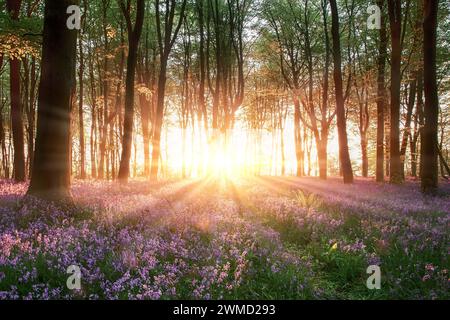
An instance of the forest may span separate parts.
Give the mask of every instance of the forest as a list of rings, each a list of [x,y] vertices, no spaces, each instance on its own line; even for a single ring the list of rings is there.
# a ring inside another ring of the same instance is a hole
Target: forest
[[[0,0],[0,300],[21,299],[355,299],[449,299],[450,183],[450,2],[435,0]],[[377,266],[382,278],[370,287],[368,269]],[[68,270],[76,270],[71,287]]]

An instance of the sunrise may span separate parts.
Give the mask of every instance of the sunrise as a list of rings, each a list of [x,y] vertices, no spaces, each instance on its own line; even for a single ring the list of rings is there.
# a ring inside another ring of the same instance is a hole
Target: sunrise
[[[146,301],[169,317],[213,318],[246,315],[287,319],[287,312],[305,300],[449,300],[450,139],[450,5],[444,0],[376,0],[164,0],[0,0],[0,300],[135,300]]]

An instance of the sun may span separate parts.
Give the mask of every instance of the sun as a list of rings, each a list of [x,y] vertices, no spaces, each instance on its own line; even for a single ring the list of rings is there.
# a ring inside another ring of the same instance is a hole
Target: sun
[[[210,146],[209,151],[205,156],[204,162],[208,164],[208,176],[224,177],[228,177],[228,178],[241,176],[245,171],[245,162],[242,157],[243,151],[237,146],[219,139]]]

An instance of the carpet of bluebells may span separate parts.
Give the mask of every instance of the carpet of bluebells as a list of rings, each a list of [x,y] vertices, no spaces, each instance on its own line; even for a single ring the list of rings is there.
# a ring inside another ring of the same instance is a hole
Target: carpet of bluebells
[[[315,179],[273,178],[255,178],[236,181],[222,180],[175,181],[153,184],[137,180],[124,187],[111,182],[75,182],[72,189],[75,204],[62,206],[23,196],[28,186],[0,180],[0,299],[449,299],[450,209],[450,185],[442,185],[441,194],[434,197],[423,197],[416,182],[408,182],[402,186],[382,185],[369,180],[358,180],[354,185],[345,186],[338,180],[320,181]],[[381,269],[381,290],[369,290],[366,285],[368,265],[379,265]],[[81,270],[81,290],[68,290],[67,285],[67,267],[77,265]]]

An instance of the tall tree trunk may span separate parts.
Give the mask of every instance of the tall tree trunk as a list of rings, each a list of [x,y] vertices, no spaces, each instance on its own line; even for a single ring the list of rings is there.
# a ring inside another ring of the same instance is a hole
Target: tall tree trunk
[[[347,134],[345,110],[343,92],[341,65],[341,50],[340,43],[339,20],[337,5],[335,0],[330,0],[330,3],[332,15],[332,29],[333,47],[334,69],[335,94],[336,100],[336,110],[339,145],[339,156],[343,177],[344,183],[353,183],[353,172],[350,159]]]
[[[148,177],[150,173],[150,123],[152,103],[153,97],[151,97],[145,92],[139,93],[139,102],[141,113],[141,120],[142,132],[144,151],[144,176]],[[143,66],[140,68],[138,68],[138,72],[141,82],[148,88],[153,89],[151,79],[151,72],[149,69],[149,36],[148,25],[147,30],[145,37],[145,45],[143,53]],[[152,64],[153,71],[156,65]]]
[[[109,76],[108,72],[109,68],[108,58],[109,50],[108,36],[107,23],[107,11],[110,4],[110,0],[102,0],[102,23],[104,42],[104,53],[103,60],[104,58],[103,73],[103,122],[104,123],[100,124],[101,116],[100,118],[100,113],[98,114],[100,137],[100,150],[98,170],[98,178],[103,180],[105,173],[105,164],[108,169],[108,164],[106,161],[106,156],[108,124],[108,112],[109,104],[108,106],[109,98]]]
[[[300,121],[300,105],[297,94],[297,90],[294,90],[294,132],[295,146],[297,166],[296,173],[297,177],[300,177],[304,175],[304,152],[302,146],[303,145],[302,140]]]
[[[166,2],[164,25],[161,21],[161,15],[160,0],[155,1],[157,35],[160,58],[160,69],[158,81],[158,85],[156,111],[155,120],[153,125],[152,158],[150,177],[151,180],[158,180],[159,163],[161,156],[161,134],[165,108],[165,94],[167,75],[167,65],[170,53],[172,49],[184,19],[184,16],[187,0],[182,0],[178,21],[176,25],[174,20],[177,5],[175,1]],[[162,27],[164,27],[164,32],[162,32]]]
[[[142,131],[144,151],[144,177],[148,177],[150,173],[150,130],[149,126],[150,118],[150,102],[146,94],[140,94],[139,98],[140,102],[141,112],[141,117]]]
[[[45,5],[42,60],[41,65],[41,75],[38,104],[38,114],[35,155],[31,181],[28,193],[32,195],[52,200],[70,200],[70,126],[71,94],[74,87],[77,39],[77,31],[67,29],[66,24],[67,15],[66,10],[69,5],[78,5],[78,0],[62,0],[58,1],[46,0]]]
[[[145,0],[137,0],[136,19],[134,27],[132,26],[131,17],[131,13],[125,8],[125,4],[121,0],[121,5],[123,13],[126,19],[128,32],[129,44],[129,50],[127,60],[126,90],[125,97],[125,108],[124,129],[122,147],[122,153],[118,178],[120,182],[125,183],[127,182],[130,175],[130,165],[131,149],[133,141],[134,111],[134,83],[137,60],[138,46],[142,31],[145,12]]]
[[[390,183],[401,183],[403,180],[402,167],[400,151],[400,96],[401,74],[401,35],[402,25],[401,0],[388,0],[388,8],[390,21],[391,39],[392,50],[391,51],[391,92],[390,115]]]
[[[425,103],[424,112],[425,122],[422,133],[421,162],[423,163],[421,173],[421,180],[422,190],[427,193],[431,193],[435,192],[438,186],[438,125],[439,103],[437,90],[436,69],[436,45],[438,0],[424,0],[424,20],[423,24],[424,38],[424,85]]]
[[[390,107],[388,103],[386,103],[385,106],[384,114],[385,120],[385,174],[386,176],[390,176]]]
[[[206,71],[206,66],[205,45],[204,22],[204,11],[203,0],[197,0],[196,3],[197,7],[199,30],[200,36],[199,43],[199,61],[200,81],[198,94],[198,98],[199,108],[203,119],[204,127],[206,134],[208,134],[208,118],[205,97]]]
[[[90,145],[91,165],[91,178],[97,178],[96,161],[96,141],[95,137],[96,129],[96,119],[95,106],[94,104],[91,108],[91,120],[90,141]]]
[[[96,126],[97,121],[96,112],[97,108],[96,97],[97,99],[94,71],[93,53],[90,47],[89,50],[89,73],[90,91],[91,113],[91,117],[90,140],[89,142],[90,146],[90,151],[91,173],[91,178],[97,178],[97,174],[96,147],[97,146],[96,139],[96,131],[97,133]],[[91,40],[89,36],[89,41]]]
[[[79,129],[79,133],[80,155],[80,179],[86,179],[85,164],[85,147],[84,126],[84,118],[83,107],[84,101],[83,97],[84,93],[84,83],[83,79],[84,67],[84,58],[82,42],[81,36],[80,35],[79,44],[80,63],[79,76],[79,107],[78,111]]]
[[[359,110],[359,126],[360,140],[362,160],[361,168],[362,176],[366,178],[368,177],[368,169],[369,165],[368,160],[368,131],[370,123],[369,102],[369,94],[367,84],[364,84],[361,93],[356,86],[355,90],[358,98]]]
[[[406,158],[406,152],[407,150],[409,137],[411,136],[411,127],[412,115],[415,103],[416,94],[417,86],[417,73],[414,79],[410,84],[410,89],[407,108],[407,112],[405,122],[405,126],[403,134],[400,152],[401,156],[402,166],[403,179],[405,175],[405,167],[404,169]]]
[[[9,170],[8,155],[6,145],[6,137],[4,124],[3,115],[3,105],[0,105],[0,141],[1,155],[2,163],[1,163],[3,171],[3,178],[8,179],[9,179]],[[0,101],[4,100],[3,99],[3,83],[0,83]],[[0,54],[0,68],[2,64],[2,57]]]
[[[386,21],[383,14],[381,14],[381,28],[379,32],[380,38],[378,52],[377,69],[378,67],[377,84],[377,124],[376,169],[376,182],[384,182],[384,120],[384,114],[386,99],[385,76],[387,49]],[[385,0],[379,0],[378,5],[382,11]]]
[[[326,140],[321,140],[319,144],[318,145],[318,153],[319,175],[320,179],[325,180],[327,179],[327,149],[328,141]]]
[[[157,103],[157,110],[154,125],[152,147],[152,157],[150,177],[151,180],[157,180],[158,176],[159,161],[161,156],[160,144],[161,142],[162,125],[164,116],[164,111],[166,79],[166,68],[167,61],[160,68],[159,80],[158,80]]]
[[[25,181],[26,176],[25,171],[24,136],[24,132],[21,97],[20,76],[20,68],[21,64],[19,58],[10,58],[10,91],[11,95],[10,99],[11,103],[11,127],[13,140],[14,156],[14,179],[18,182]],[[18,20],[22,1],[20,0],[7,0],[6,4],[7,6],[7,10],[12,20]]]
[[[320,179],[325,180],[327,179],[328,159],[328,141],[329,129],[331,122],[335,115],[328,116],[329,96],[329,77],[330,57],[331,53],[329,36],[328,31],[328,27],[327,16],[328,18],[327,8],[328,0],[323,0],[321,4],[322,8],[323,24],[325,32],[325,62],[323,79],[322,105],[321,112],[322,116],[321,123],[321,127],[320,142],[317,143],[318,151],[319,173]]]
[[[30,161],[28,171],[31,177],[34,152],[34,141],[35,129],[36,107],[36,97],[37,89],[36,91],[37,86],[36,65],[36,60],[33,56],[31,63],[30,79],[30,83],[29,109],[27,110],[28,126],[28,156]]]
[[[411,174],[413,177],[417,177],[417,168],[419,156],[418,151],[418,142],[421,135],[423,124],[423,70],[421,67],[418,72],[417,89],[417,99],[415,116],[414,123],[414,134],[411,138],[410,146],[411,160]]]
[[[361,137],[361,143],[362,163],[362,176],[366,178],[368,177],[368,149],[367,151],[368,143],[367,134],[368,133],[364,132]]]
[[[283,111],[284,105],[283,98],[280,103],[279,101],[280,107],[279,125],[280,133],[280,142],[281,162],[281,175],[284,176],[286,172],[286,163],[285,146],[284,133],[284,129],[285,115],[288,114]]]
[[[20,88],[20,60],[16,58],[10,60],[10,79],[11,101],[11,122],[13,142],[14,152],[14,179],[18,182],[25,181],[25,164],[24,147],[23,118]]]

